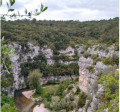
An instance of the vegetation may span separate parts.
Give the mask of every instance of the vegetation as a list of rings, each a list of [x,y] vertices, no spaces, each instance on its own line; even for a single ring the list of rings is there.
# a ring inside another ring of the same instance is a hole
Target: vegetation
[[[80,21],[45,21],[47,20],[42,21],[34,19],[30,21],[26,19],[22,20],[10,21],[6,21],[2,20],[2,36],[5,36],[5,44],[9,43],[11,44],[14,42],[21,45],[24,52],[26,52],[24,48],[28,48],[26,43],[29,42],[37,44],[40,48],[46,45],[52,49],[53,49],[53,59],[55,60],[55,64],[53,66],[47,65],[47,60],[41,52],[38,56],[33,59],[32,63],[30,58],[26,63],[21,64],[22,69],[21,74],[22,75],[29,78],[29,85],[31,89],[36,89],[36,94],[35,92],[34,97],[42,96],[45,106],[54,112],[69,112],[75,108],[84,107],[86,99],[86,96],[77,88],[76,92],[72,92],[74,82],[71,82],[68,80],[59,85],[54,85],[56,86],[42,88],[40,85],[40,80],[39,80],[42,75],[45,76],[52,75],[57,76],[62,75],[78,75],[79,68],[77,63],[71,64],[70,65],[60,64],[59,61],[61,58],[64,61],[71,61],[71,59],[63,55],[59,56],[59,50],[66,49],[69,45],[73,47],[76,45],[85,45],[86,49],[91,46],[98,43],[104,43],[108,46],[115,44],[116,50],[119,50],[118,43],[118,30],[119,32],[118,25],[118,18],[108,20],[79,22]],[[105,97],[102,99],[106,102],[104,107],[99,107],[98,112],[104,111],[102,110],[108,108],[110,112],[118,112],[119,108],[118,107],[118,73],[113,74],[105,75],[98,80],[102,85],[106,85]],[[2,111],[5,112],[18,112],[13,105],[13,99],[10,99],[3,95],[2,104]],[[11,73],[9,73],[10,69],[8,64],[7,71],[5,78],[3,76],[2,84],[3,88],[13,84],[14,80],[12,74],[11,77],[13,78],[9,78]],[[114,55],[110,58],[103,59],[103,63],[107,65],[112,65],[117,64],[118,66],[119,61],[117,56]],[[6,58],[3,51],[2,57],[5,57],[5,59],[11,66],[11,62],[8,58],[10,53],[10,48],[7,48],[7,46],[3,46],[2,49],[6,49],[8,53]],[[75,95],[79,96],[78,105],[74,102],[75,98],[74,97]],[[99,60],[98,56],[91,56],[95,60],[94,65]],[[93,73],[95,69],[92,67],[88,67],[89,71]],[[87,57],[92,55],[86,53],[82,54],[87,58]],[[78,58],[75,53],[74,59],[72,61],[77,61]],[[56,82],[55,80],[47,82],[50,84]],[[100,51],[104,48],[100,47]],[[37,60],[41,60],[40,64]],[[2,67],[6,68],[5,66]],[[70,95],[67,94],[70,93]]]
[[[46,108],[49,108],[51,112],[60,112],[64,111],[62,112],[67,112],[71,111],[76,108],[78,109],[79,107],[83,107],[85,104],[86,99],[86,95],[85,94],[81,92],[79,88],[77,88],[76,92],[73,92],[72,87],[73,89],[73,84],[74,84],[78,81],[76,80],[75,80],[71,82],[68,80],[64,80],[66,81],[58,85],[48,86],[44,87],[42,93],[40,94],[34,94],[34,97],[39,97],[40,95],[43,99],[43,103],[44,102]],[[76,103],[78,102],[74,103],[75,98],[74,97],[75,95],[79,96],[79,104]]]
[[[119,63],[119,57],[118,56],[114,54],[112,57],[106,58],[103,60],[103,64],[108,65],[115,65],[115,63],[118,67]]]
[[[0,77],[2,78],[1,85],[3,87],[7,87],[13,84],[14,82],[13,74],[12,69],[12,63],[10,57],[11,59],[14,55],[15,57],[15,52],[13,48],[11,50],[10,47],[8,47],[5,43],[4,38],[4,36],[1,41],[1,51],[2,59],[1,57],[2,69],[2,74],[5,74]]]
[[[10,98],[7,96],[2,96],[1,99],[1,112],[18,112],[18,111],[15,107],[14,102],[14,98]]]
[[[40,84],[40,78],[42,77],[42,73],[39,73],[41,72],[37,69],[29,73],[28,80],[29,78],[29,85],[31,89],[41,89]]]
[[[117,71],[118,72],[107,74],[109,75],[105,75],[100,78],[99,81],[100,84],[104,85],[105,89],[105,96],[103,98],[104,103],[105,101],[105,105],[104,106],[100,106],[96,112],[100,112],[104,110],[106,108],[108,108],[108,111],[111,112],[119,112],[119,72]]]
[[[79,97],[78,106],[81,108],[85,105],[86,99],[87,96],[82,92],[80,92]]]
[[[47,20],[41,21],[36,21],[36,19],[30,20],[32,21],[28,20],[24,19],[25,20],[7,21],[2,21],[2,36],[5,36],[6,43],[10,42],[16,42],[21,45],[24,46],[27,41],[33,41],[37,43],[38,43],[39,46],[42,46],[47,45],[53,49],[55,54],[58,51],[56,50],[65,49],[68,45],[72,45],[71,46],[78,44],[83,44],[89,46],[93,45],[95,41],[95,43],[100,42],[105,43],[109,45],[116,43],[117,46],[118,44],[118,18],[113,18],[115,19],[96,21],[88,21],[84,22],[74,21],[45,21]],[[111,32],[115,32],[113,33],[111,35]]]
[[[48,65],[47,65],[45,57],[43,60],[43,57],[41,63],[36,62],[38,61],[31,62],[27,62],[23,64],[21,64],[21,70],[22,68],[21,75],[22,75],[26,77],[27,76],[28,76],[30,70],[38,69],[43,73],[43,77],[44,75],[45,77],[51,75],[56,76],[60,76],[69,75],[69,76],[73,75],[77,75],[79,74],[78,71],[79,68],[77,63],[73,63],[68,65],[63,64],[59,64],[59,62],[57,62],[53,65],[52,66]]]

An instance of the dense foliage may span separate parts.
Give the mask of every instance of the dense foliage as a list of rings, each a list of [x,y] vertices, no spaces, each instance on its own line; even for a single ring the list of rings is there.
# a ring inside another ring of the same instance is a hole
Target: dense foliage
[[[15,107],[14,102],[14,98],[10,98],[7,96],[2,96],[1,99],[1,111],[4,112],[18,112],[18,111]]]
[[[47,65],[45,56],[44,56],[41,51],[38,56],[34,58],[34,62],[31,63],[29,59],[26,63],[21,64],[21,68],[22,68],[21,74],[25,76],[28,76],[29,70],[40,69],[44,76],[53,75],[78,75],[78,65],[76,64],[71,64],[67,66],[63,64],[59,64],[59,60],[61,59],[64,61],[71,61],[68,56],[63,55],[59,55],[58,49],[59,50],[64,49],[68,47],[69,45],[73,47],[78,44],[78,45],[82,45],[82,44],[88,48],[89,47],[96,43],[106,43],[108,46],[114,43],[117,51],[119,49],[118,44],[118,18],[113,18],[115,19],[96,21],[88,21],[84,22],[74,21],[45,21],[47,20],[41,21],[42,20],[36,21],[36,19],[31,20],[31,21],[26,19],[22,20],[10,21],[2,21],[2,36],[6,37],[5,38],[5,43],[10,43],[14,42],[20,44],[22,47],[22,49],[27,48],[27,51],[23,51],[25,52],[29,51],[28,47],[26,43],[29,42],[33,43],[35,45],[42,47],[46,45],[52,49],[53,49],[53,58],[55,62],[54,66],[51,66]],[[114,57],[113,56],[114,62],[108,59],[104,60],[105,65],[106,64],[112,63],[114,64],[119,59]],[[73,56],[74,60],[72,60],[77,62],[78,58],[75,52],[75,56]],[[89,55],[84,53],[85,57]],[[94,63],[99,60],[97,58]],[[42,60],[39,64],[38,60]]]
[[[119,73],[117,70],[117,72],[104,75],[105,76],[101,76],[99,80],[100,84],[102,84],[105,88],[105,95],[102,99],[105,103],[105,105],[103,106],[99,106],[98,110],[95,112],[100,112],[104,110],[106,108],[108,108],[108,111],[111,112],[119,112]]]
[[[43,98],[43,102],[44,102],[46,108],[49,108],[51,112],[70,112],[74,109],[76,108],[77,109],[81,108],[79,107],[84,107],[86,99],[86,95],[82,92],[81,92],[79,88],[77,87],[76,91],[73,91],[74,86],[73,85],[79,80],[77,79],[76,81],[76,79],[72,81],[69,81],[68,79],[66,80],[62,83],[58,85],[51,85],[43,88],[42,92],[40,93],[42,94],[34,94],[34,98],[35,97],[41,96]],[[76,100],[76,97],[74,96],[78,96],[77,98],[77,102]]]
[[[71,21],[36,21],[34,18],[32,21],[28,20],[4,21],[2,21],[2,34],[5,38],[5,43],[8,44],[15,42],[21,45],[24,51],[24,47],[28,48],[27,44],[25,43],[30,42],[36,45],[40,46],[40,48],[46,45],[52,49],[53,49],[53,59],[55,60],[55,64],[53,66],[47,65],[47,62],[45,56],[40,52],[38,56],[34,58],[32,62],[29,58],[27,62],[21,64],[21,75],[25,76],[25,77],[29,76],[30,81],[29,83],[31,88],[36,88],[36,94],[33,96],[42,96],[44,99],[45,106],[54,112],[67,112],[72,110],[75,108],[82,108],[85,104],[86,98],[85,94],[80,91],[78,87],[78,89],[76,93],[71,93],[71,95],[67,98],[64,97],[71,91],[73,87],[67,79],[64,83],[63,83],[52,88],[48,87],[44,88],[41,87],[38,80],[39,79],[41,75],[40,76],[39,70],[43,73],[43,76],[54,75],[54,76],[65,75],[78,75],[79,69],[78,71],[79,68],[77,63],[73,63],[69,65],[61,64],[58,63],[59,59],[63,59],[63,61],[67,61],[70,60],[69,58],[64,55],[59,56],[59,54],[58,50],[64,49],[68,47],[69,45],[73,47],[74,48],[76,44],[86,46],[86,49],[94,44],[100,43],[104,43],[108,46],[114,43],[117,51],[119,50],[118,39],[118,30],[119,32],[118,25],[118,18],[113,18],[115,19],[96,21],[85,21],[87,22]],[[115,74],[109,74],[99,78],[101,79],[98,81],[102,84],[106,83],[106,91],[105,96],[103,100],[105,100],[105,106],[103,107],[99,107],[100,112],[104,110],[102,109],[108,108],[110,112],[115,110],[112,110],[112,109],[114,102],[116,105],[115,112],[118,112],[118,75],[117,73]],[[102,62],[107,65],[112,65],[117,64],[118,66],[118,56],[114,56],[110,58],[105,58]],[[5,102],[9,102],[8,103],[9,104],[2,104],[2,108],[4,112],[5,110],[3,109],[8,109],[8,108],[12,109],[12,112],[16,111],[14,107],[11,108],[12,104],[8,101],[5,101]],[[7,78],[3,78],[2,83],[2,84],[7,87],[12,84],[8,83],[13,83],[13,79],[12,74],[10,79],[9,82],[3,79],[7,79]],[[73,103],[75,94],[79,96],[78,106],[76,103]],[[100,60],[97,56],[91,56],[92,59],[94,59],[94,64],[96,64],[96,62]],[[90,66],[90,67],[86,68],[92,73],[94,72],[94,68]],[[89,57],[90,55],[86,53],[83,53],[84,57]],[[74,56],[75,60],[73,61],[78,61],[78,57],[76,55]],[[49,83],[49,84],[57,82],[54,80],[47,83]],[[36,74],[35,69],[39,69]],[[9,74],[7,74],[7,76],[9,80]],[[29,72],[33,70],[33,72],[32,71],[29,75]],[[28,50],[23,52],[26,52],[30,49],[26,49]],[[40,62],[37,60],[41,60]],[[9,99],[4,98],[7,100]],[[3,99],[2,102],[4,102]]]
[[[73,47],[77,44],[95,44],[92,42],[103,42],[108,44],[112,44],[114,43],[118,44],[118,22],[118,18],[113,18],[115,19],[96,21],[88,21],[84,22],[74,21],[45,21],[47,20],[41,21],[36,21],[36,19],[31,20],[26,20],[6,21],[2,21],[2,36],[5,36],[6,43],[16,42],[24,46],[27,41],[30,41],[35,43],[41,46],[46,45],[50,46],[53,50],[54,48],[54,53],[56,53],[56,50],[64,49],[65,48],[69,45],[73,46]]]
[[[12,67],[13,66],[12,63],[11,59],[14,55],[15,57],[15,53],[14,49],[12,49],[8,46],[5,44],[4,37],[3,37],[0,42],[1,44],[1,64],[2,64],[1,68],[2,70],[2,74],[5,74],[0,77],[2,78],[1,85],[3,87],[7,87],[13,84],[14,81]]]
[[[40,78],[42,77],[42,73],[38,70],[40,69],[35,69],[35,70],[30,72],[28,77],[29,81],[29,85],[31,89],[36,89],[41,87],[39,87],[40,83]]]

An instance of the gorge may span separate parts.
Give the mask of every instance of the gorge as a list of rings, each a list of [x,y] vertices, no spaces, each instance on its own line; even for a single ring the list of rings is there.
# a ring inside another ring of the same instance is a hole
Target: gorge
[[[45,108],[47,108],[52,112],[101,112],[101,110],[105,112],[110,112],[110,108],[106,107],[110,105],[105,102],[108,101],[115,102],[114,110],[117,112],[118,106],[117,100],[113,101],[113,98],[108,98],[104,101],[107,90],[115,88],[114,92],[108,93],[113,95],[117,99],[116,95],[118,90],[118,75],[117,75],[119,59],[119,51],[117,34],[118,30],[118,26],[117,25],[118,21],[116,18],[112,20],[91,21],[89,22],[67,21],[66,22],[62,21],[55,22],[51,21],[30,21],[26,20],[20,21],[21,20],[13,21],[4,21],[2,28],[3,30],[2,35],[5,36],[5,42],[11,49],[14,48],[17,55],[11,58],[13,75],[14,80],[11,85],[7,85],[5,82],[1,82],[5,85],[2,86],[2,93],[3,95],[7,94],[9,98],[14,96],[14,91],[18,91],[24,88],[29,87],[29,81],[28,77],[30,72],[35,69],[39,69],[44,75],[39,79],[42,86],[53,83],[57,83],[59,86],[49,87],[43,88],[43,92],[40,96],[44,98],[43,103],[45,104]],[[109,87],[106,89],[105,85],[106,81],[105,80],[108,75],[111,82],[110,85],[108,82]],[[13,77],[2,73],[3,81]],[[31,100],[24,97],[30,104],[33,105],[33,102]],[[14,32],[10,33],[11,29],[15,29]],[[19,28],[16,22],[20,24]],[[112,30],[114,33],[110,34]],[[28,107],[25,105],[24,109]],[[9,27],[6,29],[6,25]],[[22,106],[16,107],[19,108]],[[34,29],[38,29],[37,31]],[[26,30],[27,32],[23,31]]]

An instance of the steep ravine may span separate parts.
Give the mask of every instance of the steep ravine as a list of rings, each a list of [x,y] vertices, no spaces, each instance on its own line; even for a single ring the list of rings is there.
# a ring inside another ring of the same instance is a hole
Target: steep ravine
[[[80,108],[78,112],[91,112],[96,109],[99,105],[104,105],[104,102],[99,99],[104,93],[104,87],[98,83],[99,74],[105,70],[106,69],[111,67],[117,69],[118,67],[118,65],[114,64],[113,65],[107,64],[103,64],[104,59],[109,58],[111,58],[113,55],[118,56],[118,51],[116,51],[114,45],[109,46],[104,49],[99,49],[100,47],[100,45],[95,45],[86,49],[85,49],[83,45],[79,46],[75,46],[77,47],[73,48],[70,46],[69,46],[64,50],[60,50],[59,53],[60,53],[59,56],[64,55],[72,59],[74,61],[64,61],[60,59],[59,62],[59,63],[63,64],[68,65],[72,63],[78,63],[79,67],[79,77],[78,85],[81,91],[82,91],[91,98],[89,99],[87,99],[84,108]],[[12,86],[6,88],[2,88],[2,91],[7,92],[8,92],[8,96],[10,97],[14,95],[14,91],[17,90],[24,88],[27,86],[28,79],[24,76],[21,73],[22,69],[21,68],[21,64],[23,64],[29,61],[30,63],[34,62],[34,58],[39,55],[40,52],[42,52],[47,61],[47,64],[51,66],[53,66],[55,62],[54,58],[53,60],[54,55],[53,54],[53,50],[47,46],[45,46],[42,48],[36,45],[36,46],[30,43],[26,44],[28,48],[22,48],[22,46],[15,43],[12,44],[8,46],[13,47],[16,51],[16,53],[17,55],[11,59],[13,64],[14,65],[12,69],[13,69],[14,82]],[[74,79],[78,76],[73,75],[71,76],[68,75],[64,76],[53,76],[48,74],[48,76],[46,77],[41,78],[41,84],[45,84],[50,80],[58,80],[61,82],[62,82],[67,79]],[[75,55],[75,51],[77,51],[77,56],[80,58],[77,60],[75,62],[73,56]],[[37,63],[41,63],[41,59],[37,59]]]

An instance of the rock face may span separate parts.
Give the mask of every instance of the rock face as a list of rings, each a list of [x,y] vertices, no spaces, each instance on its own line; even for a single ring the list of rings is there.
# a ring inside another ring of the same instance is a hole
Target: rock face
[[[49,48],[46,47],[48,46],[43,46],[45,47],[41,49],[43,50],[41,50],[45,56],[47,60],[47,64],[50,65],[52,65],[56,62],[52,59],[53,57],[53,50]]]
[[[82,71],[80,76],[79,77],[79,85],[80,91],[81,89],[84,93],[88,94],[88,77],[84,75],[84,71]]]
[[[95,55],[99,55],[99,58],[112,56],[112,54],[114,54],[118,55],[118,51],[115,51],[114,45],[111,46],[107,48],[108,50],[106,51],[97,49],[99,45],[96,45],[91,48],[89,48],[85,51],[84,46],[77,46],[76,44],[75,48],[73,48],[70,46],[69,46],[64,50],[60,50],[59,53],[60,53],[59,56],[64,55],[68,57],[72,60],[67,61],[59,60],[59,64],[60,63],[68,65],[72,63],[78,63],[79,67],[79,75],[80,73],[79,80],[79,88],[84,92],[87,94],[91,95],[96,94],[96,91],[93,91],[93,89],[92,85],[94,85],[98,82],[96,82],[97,78],[97,74],[98,74],[106,68],[111,66],[109,66],[104,65],[101,61],[95,62],[97,63],[93,65],[93,61],[94,61],[91,57],[85,58],[83,54],[85,52],[89,53],[87,54]],[[28,42],[24,48],[22,48],[22,46],[15,43],[14,43],[10,45],[9,44],[10,48],[14,48],[16,52],[16,56],[15,56],[10,60],[12,60],[12,64],[14,65],[12,69],[15,83],[12,84],[14,85],[6,88],[1,89],[4,91],[7,91],[9,96],[13,96],[13,91],[16,89],[20,89],[26,87],[25,80],[26,80],[24,76],[21,76],[21,70],[20,65],[25,63],[26,62],[30,59],[31,62],[33,62],[34,57],[38,56],[41,51],[44,55],[47,61],[47,64],[52,66],[55,62],[55,60],[53,60],[53,51],[50,47],[46,46],[45,46],[42,48],[29,42]],[[55,80],[60,79],[58,80],[63,81],[68,78],[68,79],[72,78],[68,76],[65,76],[61,77],[61,76],[56,77],[50,76],[48,77],[43,77],[42,81],[42,85],[43,84],[47,83],[47,81],[56,79]],[[74,58],[74,57],[76,54],[79,58],[80,59],[75,61]],[[37,61],[41,62],[39,61],[42,61],[38,59]],[[75,77],[74,75],[73,78]]]
[[[21,74],[21,70],[20,66],[22,62],[23,63],[28,62],[26,61],[30,58],[32,59],[39,54],[39,50],[40,50],[39,46],[35,46],[32,44],[28,42],[27,45],[29,49],[29,50],[26,48],[23,49],[26,50],[29,52],[25,52],[23,52],[22,46],[15,43],[14,43],[11,45],[9,45],[10,48],[14,48],[16,52],[16,54],[13,58],[12,56],[11,62],[12,60],[12,65],[14,65],[12,68],[13,72],[14,80],[13,86],[8,87],[6,88],[2,88],[2,90],[8,92],[8,96],[10,97],[14,95],[14,90],[19,89],[25,88],[26,87],[25,82],[24,76],[19,75]]]
[[[99,84],[98,83],[98,74],[100,74],[103,70],[107,68],[112,67],[111,65],[105,65],[100,61],[96,62],[96,64],[93,64],[93,59],[90,57],[86,58],[80,55],[78,63],[79,67],[79,86],[80,90],[84,92],[87,96],[89,96],[90,99],[86,100],[85,108],[80,108],[78,112],[91,112],[96,109],[100,105],[104,105],[104,102],[99,99],[103,96],[104,96],[104,87],[103,87]],[[93,48],[88,48],[87,53],[93,55],[98,55],[100,59],[101,58],[105,58],[112,57],[113,54],[118,55],[118,51],[115,51],[114,46],[111,46],[107,48],[108,50],[108,52],[102,50],[102,51],[97,49],[96,51],[95,49],[98,45],[96,46],[91,47]],[[86,109],[87,107],[87,111]]]
[[[34,57],[38,56],[40,53],[41,52],[43,53],[47,61],[47,64],[52,66],[53,64],[54,66],[55,61],[53,59],[53,50],[47,46],[45,46],[42,48],[38,47],[40,46],[34,45],[32,43],[28,42],[24,47],[23,49],[23,46],[15,43],[10,44],[9,46],[11,49],[14,48],[16,52],[16,55],[15,56],[11,58],[12,64],[13,65],[15,66],[12,67],[13,73],[14,81],[13,85],[12,85],[8,87],[2,88],[2,91],[7,92],[8,92],[8,96],[11,97],[14,95],[14,90],[16,90],[21,89],[26,87],[26,78],[23,76],[21,74],[22,69],[21,68],[21,64],[23,64],[29,61],[29,62],[33,62],[34,61]],[[45,84],[50,80],[59,79],[59,81],[63,81],[68,78],[68,79],[72,79],[71,78],[70,76],[59,76],[57,77],[51,76],[49,77],[43,77],[42,81],[43,83],[41,84]],[[68,56],[73,56],[74,54],[74,47],[73,49],[70,45],[69,47],[65,49],[67,50],[61,50],[60,52],[61,54],[64,53]],[[68,65],[75,62],[71,61],[67,61],[63,63],[67,65]],[[39,61],[42,61],[38,59],[37,61],[41,62]],[[76,76],[72,76],[73,78]]]
[[[47,82],[51,80],[55,80],[61,82],[63,82],[67,79],[71,80],[77,78],[77,76],[73,75],[71,76],[53,76],[43,77],[40,79],[41,85],[43,85],[47,84]]]
[[[100,59],[102,57],[110,57],[114,54],[119,55],[119,51],[115,51],[115,47],[116,46],[112,45],[108,47],[106,45],[95,45],[91,48],[88,48],[87,51],[89,54],[94,55],[99,55]],[[100,47],[102,46],[102,48]],[[101,48],[101,49],[100,50],[100,48]]]
[[[60,50],[59,53],[61,54],[65,54],[67,56],[72,56],[76,54],[73,52],[75,52],[74,48],[73,48],[70,46],[69,46],[64,50]]]

